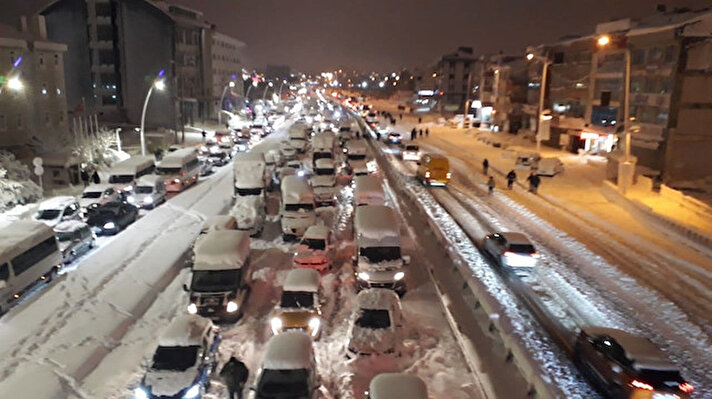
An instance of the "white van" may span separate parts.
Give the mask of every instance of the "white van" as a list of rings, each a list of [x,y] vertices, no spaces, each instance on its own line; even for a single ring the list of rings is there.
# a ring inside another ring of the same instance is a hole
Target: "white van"
[[[76,198],[71,196],[57,196],[46,200],[40,203],[38,210],[34,217],[34,219],[52,227],[63,221],[72,220],[82,220],[81,209],[79,204]]]
[[[307,130],[307,126],[300,124],[295,123],[290,127],[289,132],[289,142],[291,146],[295,148],[298,152],[303,153],[306,151],[308,142],[307,141],[309,136]]]
[[[328,131],[329,132],[324,132],[316,133],[312,139],[312,145],[313,161],[314,163],[319,159],[327,158],[332,160],[334,157],[336,137],[332,132]]]
[[[250,239],[248,234],[244,232],[231,230],[217,230],[206,233],[196,244],[194,250],[194,259],[192,269],[192,278],[189,286],[183,287],[190,293],[190,302],[187,309],[190,314],[196,314],[216,320],[231,322],[235,322],[240,318],[249,290],[247,274],[249,270]]]
[[[0,230],[0,314],[4,313],[12,302],[20,298],[36,284],[50,281],[62,266],[63,259],[53,229],[43,223],[32,221],[17,221]]]
[[[109,183],[115,186],[122,191],[132,191],[135,180],[140,177],[154,173],[155,169],[154,157],[144,156],[133,156],[112,166],[109,172]]]
[[[354,179],[354,191],[353,200],[356,207],[367,205],[386,205],[386,196],[382,184],[381,179],[373,175],[366,175],[364,176],[356,176]]]
[[[123,194],[112,184],[91,184],[83,190],[81,197],[78,201],[81,209],[84,213],[88,207],[94,204],[102,205],[108,202],[120,201]]]
[[[367,152],[366,145],[360,140],[351,140],[346,145],[344,149],[347,160],[346,159],[347,168],[352,175],[361,176],[369,173],[367,166],[366,153]]]
[[[542,158],[538,163],[536,170],[538,175],[550,176],[554,176],[559,173],[564,173],[564,164],[560,159],[555,157],[550,158]]]
[[[371,380],[367,394],[367,399],[429,399],[428,394],[427,387],[424,381],[418,377],[414,375],[403,373],[382,373],[377,375]]]
[[[325,205],[332,206],[336,204],[336,174],[334,160],[327,158],[321,158],[314,161],[314,174],[310,179],[310,183],[314,191],[315,198],[317,205],[321,206]]]
[[[278,398],[294,398],[315,399],[320,385],[318,379],[316,371],[317,367],[311,339],[306,333],[298,331],[289,331],[273,336],[267,343],[262,364],[255,376],[255,385],[251,388],[247,399]]]
[[[265,154],[254,151],[236,154],[233,164],[234,173],[233,177],[234,181],[234,196],[264,196],[264,189],[269,186],[271,178],[268,173],[266,167]]]
[[[399,229],[400,224],[394,210],[386,206],[368,206],[358,207],[355,212],[354,224],[355,252],[353,259],[357,285],[358,289],[371,288],[386,288],[395,290],[401,297],[406,291],[404,265],[409,263],[410,258],[401,254],[401,239]]]
[[[314,194],[311,188],[305,179],[297,176],[285,176],[281,183],[281,202],[280,211],[282,232],[285,240],[302,236],[307,228],[315,224],[316,220]]]
[[[136,185],[133,197],[135,206],[148,209],[153,209],[158,205],[166,201],[166,190],[163,176],[153,175],[148,175],[139,178],[136,182]]]
[[[185,188],[197,182],[199,174],[200,168],[197,151],[192,148],[185,148],[166,154],[159,164],[156,169],[156,174],[163,177],[166,190],[170,192],[182,191]]]

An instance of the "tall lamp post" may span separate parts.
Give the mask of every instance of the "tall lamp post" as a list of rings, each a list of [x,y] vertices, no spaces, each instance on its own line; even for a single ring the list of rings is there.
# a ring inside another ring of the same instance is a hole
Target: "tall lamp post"
[[[264,102],[266,98],[266,94],[269,88],[274,86],[274,84],[270,81],[265,87],[265,89],[263,93],[263,96],[262,101]]]
[[[624,194],[632,186],[635,170],[636,159],[631,156],[631,133],[633,129],[630,125],[630,90],[631,68],[631,53],[630,48],[626,45],[624,49],[625,59],[624,88],[624,111],[623,130],[625,137],[625,149],[623,162],[619,161],[618,168],[617,184],[620,191]],[[597,44],[600,48],[604,48],[612,43],[612,39],[607,35],[602,35],[597,40]]]
[[[218,111],[218,125],[221,125],[221,115],[223,108],[224,100],[227,90],[235,87],[235,82],[233,81],[229,81],[229,83],[224,87],[220,100]]]
[[[538,107],[537,115],[538,119],[537,125],[536,144],[536,152],[540,154],[542,135],[542,122],[551,120],[551,116],[545,116],[544,112],[545,90],[548,78],[548,69],[551,62],[547,57],[540,56],[533,53],[528,53],[526,57],[530,62],[535,59],[542,62],[542,76],[540,84],[540,89]]]
[[[285,83],[287,83],[286,80],[282,80],[282,81],[279,88],[278,93],[278,97],[280,100],[281,102],[281,97],[282,89]]]
[[[149,89],[149,90],[145,99],[142,112],[141,119],[140,135],[141,151],[142,156],[146,156],[145,131],[145,117],[149,101],[154,88],[162,92],[165,88],[165,82],[163,78],[165,74],[165,70],[161,70]]]

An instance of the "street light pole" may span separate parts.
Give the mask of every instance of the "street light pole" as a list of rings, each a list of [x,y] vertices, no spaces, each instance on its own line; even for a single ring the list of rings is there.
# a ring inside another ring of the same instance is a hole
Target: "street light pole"
[[[281,101],[281,95],[283,86],[286,82],[286,80],[282,80],[281,84],[280,84],[278,96]]]
[[[273,83],[271,82],[270,82],[265,86],[265,91],[263,92],[263,96],[262,101],[264,102],[266,98],[266,94],[269,88],[269,87],[273,87]]]
[[[547,83],[548,75],[548,68],[549,64],[548,60],[544,60],[542,70],[542,78],[540,84],[540,88],[538,110],[537,135],[536,133],[536,151],[538,155],[541,150],[541,135],[542,131],[541,127],[541,123],[543,115],[545,96],[545,88]]]
[[[140,135],[141,151],[142,156],[146,156],[145,133],[145,117],[149,101],[154,88],[154,87],[160,91],[162,91],[165,87],[165,83],[161,78],[164,73],[163,69],[159,74],[159,79],[155,80],[149,89],[149,90],[145,99],[142,112],[141,119]]]
[[[221,96],[217,113],[218,115],[218,125],[221,125],[221,115],[223,108],[224,99],[227,91],[229,88],[233,88],[236,86],[235,85],[234,81],[230,81],[224,88]]]

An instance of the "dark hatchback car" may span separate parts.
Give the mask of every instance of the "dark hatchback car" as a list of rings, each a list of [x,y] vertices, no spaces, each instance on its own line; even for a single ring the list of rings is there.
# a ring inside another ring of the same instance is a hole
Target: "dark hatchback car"
[[[90,207],[87,211],[88,215],[87,222],[92,228],[97,235],[111,235],[116,234],[125,228],[136,220],[138,216],[138,209],[127,202],[110,202],[103,205]]]
[[[586,377],[609,398],[644,399],[688,399],[695,388],[683,379],[677,367],[667,359],[664,353],[647,338],[631,334],[617,329],[598,327],[587,327],[582,330],[576,339],[574,356],[575,363]]]

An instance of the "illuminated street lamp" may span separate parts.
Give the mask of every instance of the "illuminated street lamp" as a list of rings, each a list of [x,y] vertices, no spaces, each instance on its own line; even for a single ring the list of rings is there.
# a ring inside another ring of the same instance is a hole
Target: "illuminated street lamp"
[[[154,89],[154,88],[160,91],[164,90],[166,86],[164,80],[165,70],[161,70],[149,89],[143,107],[141,118],[140,136],[141,148],[141,152],[142,156],[146,156],[145,133],[145,117],[149,100]]]
[[[7,83],[7,87],[11,90],[15,91],[19,91],[23,90],[24,86],[24,85],[21,80],[17,77],[12,77],[14,78],[9,79]]]
[[[224,100],[227,90],[235,87],[235,82],[233,81],[229,81],[229,82],[224,88],[220,99],[218,111],[217,110],[218,116],[218,125],[222,124],[221,123],[221,115],[223,108]]]
[[[597,39],[597,44],[602,47],[608,45],[610,42],[610,37],[607,35],[603,35]]]

